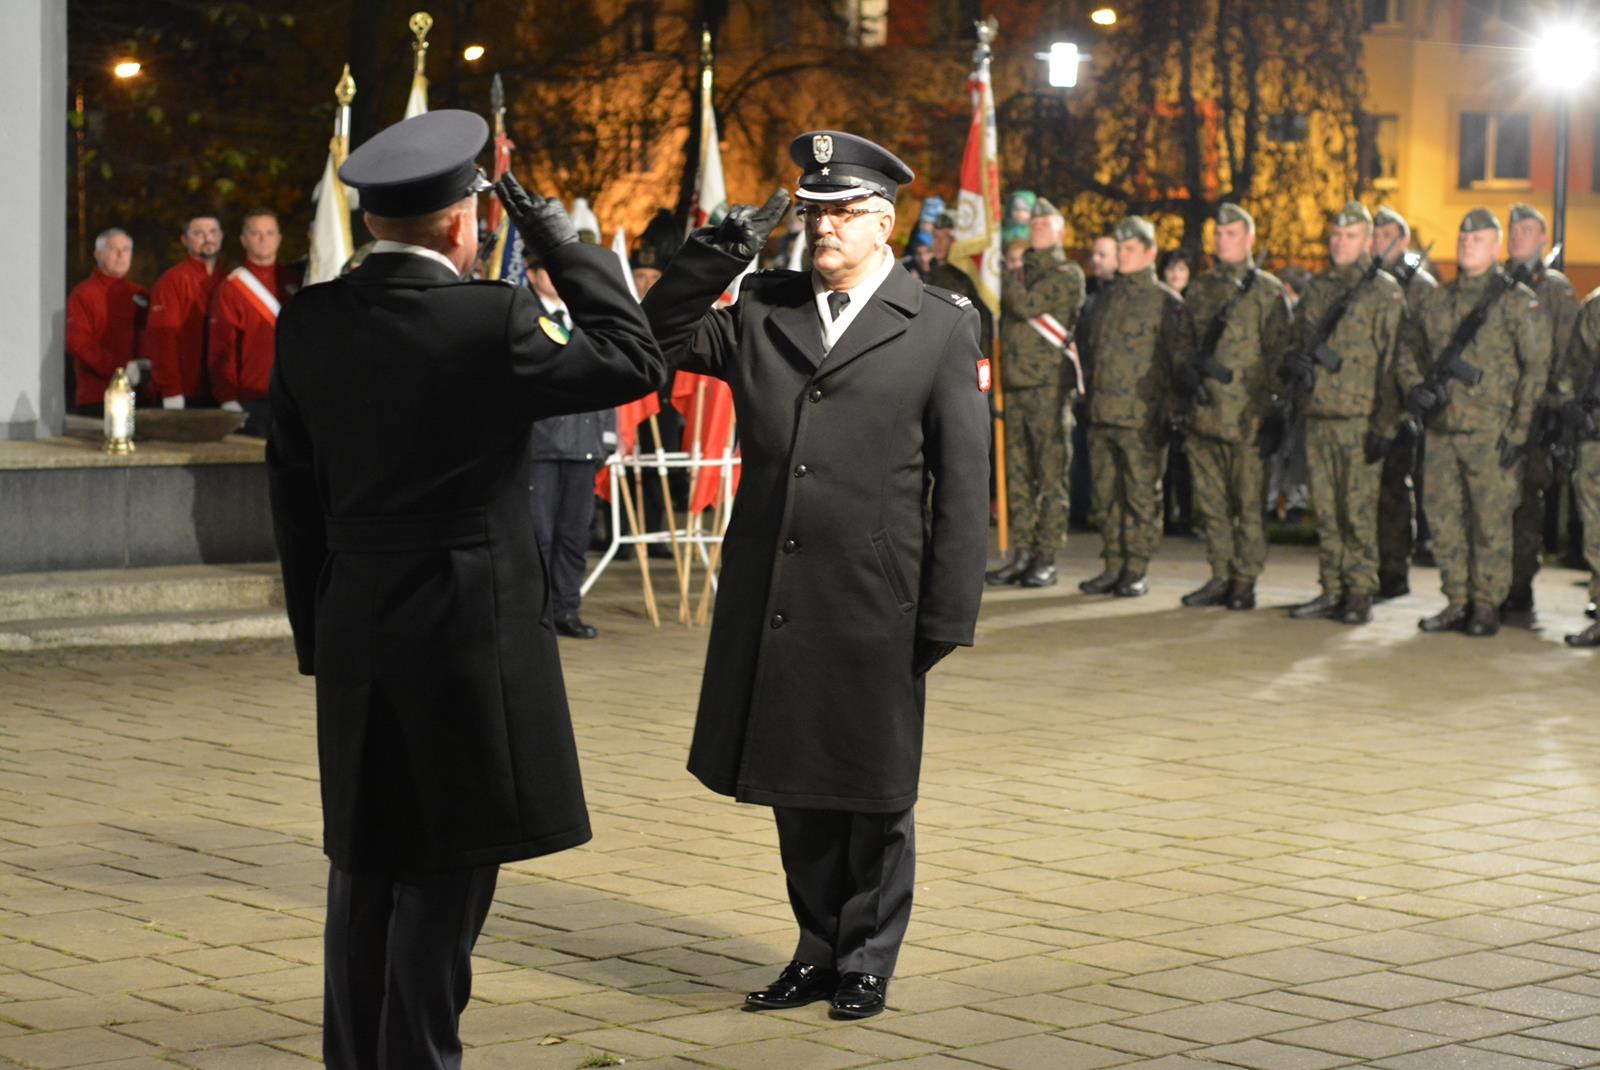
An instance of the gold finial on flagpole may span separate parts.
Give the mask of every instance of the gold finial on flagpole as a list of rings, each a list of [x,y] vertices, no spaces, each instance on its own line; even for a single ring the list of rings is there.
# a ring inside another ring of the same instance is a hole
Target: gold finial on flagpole
[[[419,75],[424,73],[428,47],[427,36],[434,23],[433,17],[425,11],[419,11],[412,14],[408,21],[408,25],[415,39],[413,46],[415,61],[414,73]]]
[[[356,84],[350,70],[349,64],[347,62],[343,67],[342,74],[335,88],[336,98],[341,107],[348,108],[351,104],[356,93]]]

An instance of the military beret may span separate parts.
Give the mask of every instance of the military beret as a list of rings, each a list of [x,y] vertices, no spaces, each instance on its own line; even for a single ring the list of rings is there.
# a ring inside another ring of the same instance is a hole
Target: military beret
[[[1218,206],[1216,217],[1217,225],[1225,225],[1242,222],[1253,229],[1255,224],[1252,215],[1242,207],[1232,202],[1224,202]]]
[[[1340,227],[1356,225],[1362,223],[1374,223],[1374,218],[1365,205],[1358,201],[1350,201],[1333,219],[1333,225]]]
[[[947,212],[941,212],[935,218],[933,222],[933,227],[935,230],[946,229],[953,229],[956,225],[955,219]]]
[[[1393,225],[1398,227],[1403,235],[1409,235],[1411,229],[1406,219],[1391,207],[1385,205],[1378,208],[1373,217],[1374,226]]]
[[[1468,233],[1491,229],[1498,231],[1502,230],[1501,224],[1492,211],[1482,206],[1471,210],[1464,217],[1459,229],[1463,233]]]
[[[1061,218],[1061,214],[1050,201],[1041,196],[1037,198],[1031,213],[1031,218],[1036,219],[1050,217]]]
[[[803,170],[796,193],[799,199],[814,201],[844,201],[876,194],[893,202],[900,186],[912,182],[916,176],[904,162],[884,148],[864,138],[844,132],[823,130],[802,134],[790,144],[790,157]]]
[[[1140,216],[1135,215],[1122,218],[1113,229],[1112,235],[1118,242],[1138,240],[1150,245],[1155,243],[1156,234],[1154,225],[1148,220]]]
[[[1510,208],[1510,223],[1514,225],[1528,219],[1538,220],[1542,227],[1548,228],[1547,222],[1543,214],[1535,207],[1526,203],[1517,203]]]
[[[357,148],[338,170],[341,180],[360,191],[363,209],[377,216],[397,218],[423,216],[491,187],[474,160],[489,138],[489,126],[483,118],[469,111],[447,109],[422,114],[388,127]]]

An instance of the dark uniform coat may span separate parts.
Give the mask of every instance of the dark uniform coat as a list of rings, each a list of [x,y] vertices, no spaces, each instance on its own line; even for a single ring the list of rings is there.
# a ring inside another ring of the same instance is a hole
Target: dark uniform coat
[[[743,264],[697,240],[690,240],[647,296],[644,306],[669,363],[725,379],[733,390],[744,469],[729,528],[689,768],[709,789],[755,803],[864,812],[899,812],[916,799],[923,737],[923,687],[912,667],[915,638],[967,646],[973,642],[988,548],[988,404],[979,387],[978,315],[966,298],[925,286],[897,265],[825,357],[810,274],[778,270],[747,277],[737,305],[705,312]]]
[[[546,572],[535,543],[525,475],[529,433],[535,418],[622,402],[658,388],[665,372],[657,347],[610,251],[572,242],[545,260],[578,325],[566,343],[556,325],[541,323],[539,302],[528,290],[490,282],[462,282],[444,265],[408,254],[374,254],[348,276],[302,290],[280,315],[271,398],[276,416],[267,464],[287,598],[301,672],[316,675],[325,850],[339,868],[431,871],[499,863],[569,848],[591,837],[552,622]]]

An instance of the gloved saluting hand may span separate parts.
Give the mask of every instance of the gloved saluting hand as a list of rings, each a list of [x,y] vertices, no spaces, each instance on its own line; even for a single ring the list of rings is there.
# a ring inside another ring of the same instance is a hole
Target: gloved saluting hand
[[[790,197],[786,190],[778,188],[761,208],[746,204],[733,205],[719,225],[697,229],[694,235],[706,243],[736,259],[747,261],[754,259],[765,245],[772,231],[788,209]]]
[[[578,233],[562,204],[557,200],[544,198],[526,191],[509,171],[492,187],[526,246],[542,257],[560,246],[578,241]]]

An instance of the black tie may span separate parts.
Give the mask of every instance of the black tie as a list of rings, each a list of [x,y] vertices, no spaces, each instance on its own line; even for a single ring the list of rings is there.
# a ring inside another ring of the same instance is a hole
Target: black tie
[[[550,311],[550,318],[559,326],[565,329],[569,327],[565,308],[557,308]]]
[[[826,299],[830,312],[832,320],[837,320],[850,299],[849,293],[844,291],[830,291]]]

